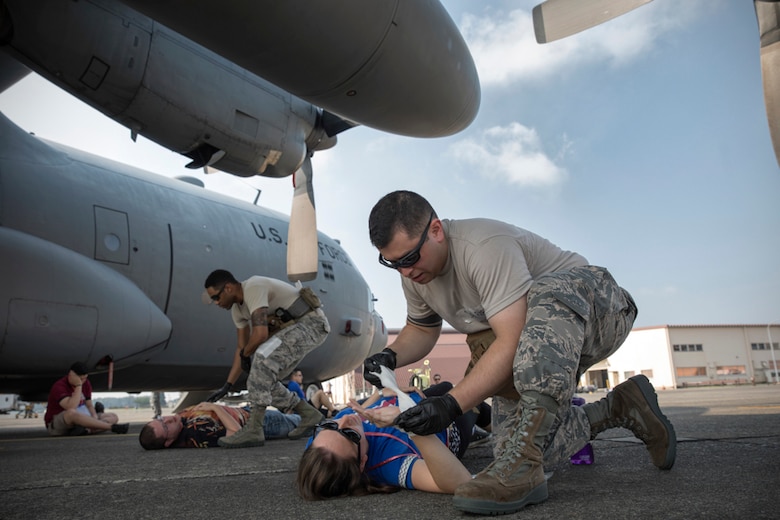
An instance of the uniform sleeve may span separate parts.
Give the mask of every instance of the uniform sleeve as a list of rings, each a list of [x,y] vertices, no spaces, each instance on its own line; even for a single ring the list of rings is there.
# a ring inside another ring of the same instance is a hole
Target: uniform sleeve
[[[425,327],[439,327],[442,323],[442,318],[432,309],[428,305],[419,294],[412,283],[407,283],[406,279],[402,279],[402,286],[407,305],[407,321],[413,324]]]
[[[244,287],[244,301],[249,311],[250,315],[255,311],[260,308],[269,306],[269,290],[261,284],[252,284]]]
[[[237,305],[234,305],[231,310],[231,316],[234,323],[237,329],[241,329],[245,328],[249,326],[249,321],[245,318],[242,315],[238,309]]]

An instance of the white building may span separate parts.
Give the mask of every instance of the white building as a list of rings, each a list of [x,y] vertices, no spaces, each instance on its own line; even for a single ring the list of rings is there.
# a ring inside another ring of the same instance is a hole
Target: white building
[[[665,325],[633,329],[620,349],[606,360],[592,367],[585,375],[583,383],[603,387],[608,383],[611,388],[636,374],[645,374],[656,388],[676,388],[688,386],[777,382],[780,377],[777,362],[780,358],[778,342],[780,338],[780,325]]]
[[[614,355],[590,368],[579,381],[579,385],[611,388],[637,374],[645,374],[656,389],[669,389],[693,386],[780,382],[780,349],[780,325],[666,325],[633,329],[624,343]],[[413,374],[424,375],[426,383],[436,374],[456,385],[462,378],[470,357],[465,335],[445,328],[431,353],[417,363],[396,369],[396,377],[400,386],[408,386]],[[372,386],[362,381],[362,365],[353,372],[330,381],[335,402],[343,404],[352,396],[364,397],[372,391]],[[388,345],[398,336],[398,329],[389,330]]]

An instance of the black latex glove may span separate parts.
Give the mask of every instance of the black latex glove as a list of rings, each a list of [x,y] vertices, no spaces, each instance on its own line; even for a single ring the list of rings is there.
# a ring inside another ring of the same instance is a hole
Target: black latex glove
[[[209,402],[215,402],[221,399],[230,392],[232,388],[232,383],[226,382],[221,388],[209,396],[206,401]]]
[[[379,378],[370,372],[381,373],[381,366],[386,366],[392,371],[396,366],[396,354],[391,348],[385,348],[384,350],[367,358],[364,362],[363,378],[367,381],[378,388],[383,388]]]
[[[248,373],[250,372],[252,363],[252,356],[245,356],[241,354],[240,353],[241,365],[242,370]]]
[[[449,394],[441,396],[436,396],[425,399],[416,406],[405,411],[396,418],[395,423],[400,429],[420,435],[429,435],[438,433],[444,430],[459,416],[463,413],[456,399]]]

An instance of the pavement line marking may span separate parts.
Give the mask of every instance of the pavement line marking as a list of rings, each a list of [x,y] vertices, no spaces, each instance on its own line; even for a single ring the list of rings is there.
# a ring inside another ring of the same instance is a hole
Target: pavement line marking
[[[95,485],[120,485],[137,482],[154,482],[184,480],[205,478],[262,475],[269,475],[287,473],[291,473],[295,470],[275,469],[276,470],[251,471],[220,473],[189,475],[175,475],[153,478],[134,478],[110,480],[106,480],[51,482],[42,482],[20,486],[4,487],[0,488],[0,492],[33,490],[55,488],[83,487]]]

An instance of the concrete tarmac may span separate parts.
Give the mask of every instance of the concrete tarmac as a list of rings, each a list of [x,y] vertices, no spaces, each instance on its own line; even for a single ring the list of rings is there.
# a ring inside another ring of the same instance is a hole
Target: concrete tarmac
[[[0,416],[0,519],[211,519],[216,518],[323,519],[348,518],[387,519],[440,519],[476,516],[460,513],[451,506],[451,496],[411,491],[317,502],[303,502],[294,490],[295,470],[306,441],[270,440],[264,447],[245,449],[166,450],[147,452],[138,445],[138,432],[150,413],[116,410],[122,420],[131,422],[130,434],[120,435],[108,433],[93,436],[49,438],[41,419],[15,419],[13,415]],[[659,391],[659,402],[678,432],[677,462],[671,471],[660,471],[652,465],[645,447],[625,430],[604,431],[594,443],[595,464],[587,466],[562,465],[549,480],[549,500],[502,518],[547,519],[775,519],[780,518],[780,475],[780,384],[736,387],[714,387]],[[491,461],[491,445],[470,448],[462,462],[475,474]],[[583,396],[590,402],[604,396],[598,393]]]

